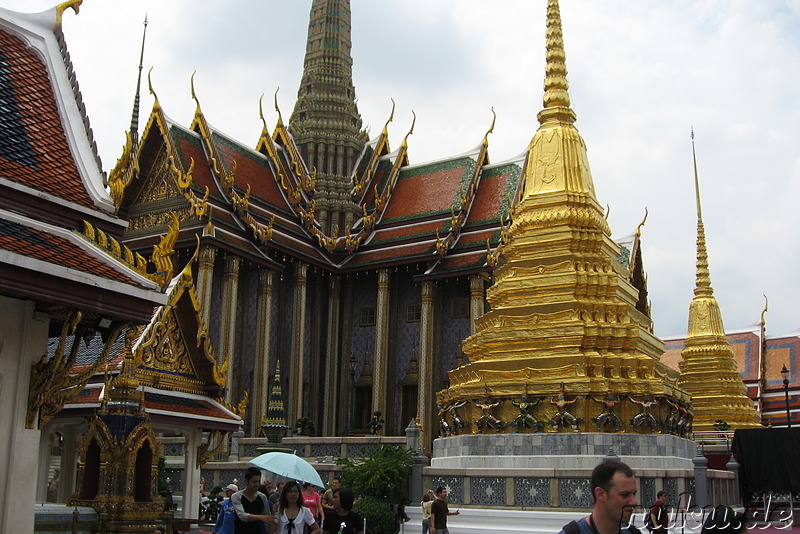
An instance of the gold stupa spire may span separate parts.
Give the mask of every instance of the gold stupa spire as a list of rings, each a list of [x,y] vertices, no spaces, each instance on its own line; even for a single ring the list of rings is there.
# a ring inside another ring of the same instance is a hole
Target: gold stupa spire
[[[569,123],[574,123],[576,119],[574,111],[570,108],[569,85],[567,79],[566,58],[563,39],[562,28],[559,6],[557,0],[548,2],[547,15],[546,44],[546,61],[544,87],[543,108],[539,115],[539,122],[544,124],[544,120],[557,114],[559,119]]]
[[[511,398],[519,398],[523,393],[540,398],[567,395],[573,414],[582,420],[581,430],[596,430],[592,419],[604,409],[602,399],[614,394],[616,400],[647,395],[684,395],[664,382],[664,376],[677,379],[677,374],[658,362],[664,344],[651,333],[651,318],[635,308],[639,292],[629,283],[630,273],[619,261],[620,247],[611,240],[608,223],[596,196],[584,141],[575,126],[576,115],[570,106],[561,19],[557,0],[549,0],[547,10],[546,57],[543,108],[538,114],[539,128],[531,139],[507,237],[487,298],[492,309],[476,321],[476,331],[461,346],[470,363],[450,371],[450,388],[440,393],[441,404],[471,400],[474,418],[480,417],[478,403],[484,406]],[[622,421],[639,412],[626,400],[615,407]],[[546,421],[554,414],[556,404],[541,402],[537,419]],[[494,412],[503,421],[514,415],[515,408],[508,401]]]
[[[691,394],[694,407],[693,431],[710,431],[715,429],[715,423],[723,420],[731,429],[760,427],[760,415],[754,408],[746,393],[746,388],[737,369],[734,356],[726,337],[720,308],[713,294],[710,276],[704,227],[702,216],[694,139],[692,130],[692,147],[697,213],[697,257],[694,296],[689,309],[688,332],[681,355],[679,385]]]

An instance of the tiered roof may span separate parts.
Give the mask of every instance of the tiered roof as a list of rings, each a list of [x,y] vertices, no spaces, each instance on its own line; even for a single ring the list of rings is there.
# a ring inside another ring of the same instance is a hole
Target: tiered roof
[[[122,233],[126,223],[113,215],[114,205],[104,187],[104,178],[61,29],[61,16],[70,3],[36,14],[22,14],[0,8],[0,208],[0,293],[33,300],[41,307],[70,307],[127,320],[145,321],[153,305],[164,301],[158,282],[146,274],[144,259],[121,246],[114,238]]]

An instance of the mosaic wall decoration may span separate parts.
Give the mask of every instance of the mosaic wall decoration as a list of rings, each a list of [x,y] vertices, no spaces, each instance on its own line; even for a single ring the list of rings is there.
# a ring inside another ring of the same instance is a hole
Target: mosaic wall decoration
[[[321,444],[312,444],[310,457],[313,458],[327,457],[338,458],[341,456],[341,446],[337,443],[323,443]]]
[[[657,490],[656,490],[654,478],[646,478],[640,478],[641,490],[641,494],[638,500],[640,505],[647,508],[651,507],[655,503]]]
[[[249,443],[242,446],[242,456],[245,458],[252,458],[259,455],[258,449],[259,445]]]
[[[184,443],[163,443],[164,456],[183,456],[183,451]]]
[[[665,487],[663,488],[667,493],[667,499],[669,503],[678,503],[678,480],[675,478],[666,478],[665,481]]]
[[[591,492],[589,486],[589,480],[585,478],[564,478],[559,480],[559,493],[560,507],[565,508],[591,508]]]
[[[505,478],[497,477],[477,477],[471,479],[471,504],[475,505],[502,506],[506,505],[506,487]]]
[[[182,487],[182,481],[183,469],[165,469],[164,472],[165,481],[167,486],[171,487],[173,492],[180,492]]]
[[[514,478],[514,500],[513,505],[519,507],[547,507],[551,506],[550,497],[550,480],[545,478]]]
[[[205,492],[208,493],[216,486],[221,485],[219,481],[215,480],[216,471],[207,469],[201,469],[201,477],[205,482]]]
[[[244,470],[217,470],[218,476],[218,484],[221,486],[225,486],[231,483],[236,483],[240,488],[244,488]]]
[[[431,489],[435,489],[440,486],[447,488],[448,492],[448,501],[451,505],[456,504],[462,504],[464,499],[464,492],[463,479],[459,477],[447,477],[438,476],[430,478],[430,483]]]
[[[347,456],[353,458],[363,458],[369,456],[369,452],[372,447],[371,445],[361,444],[353,444],[347,446]]]

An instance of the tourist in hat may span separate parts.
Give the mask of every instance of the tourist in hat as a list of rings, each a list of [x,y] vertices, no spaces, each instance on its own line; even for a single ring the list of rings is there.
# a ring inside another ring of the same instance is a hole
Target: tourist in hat
[[[224,489],[226,496],[221,505],[220,511],[215,524],[212,529],[212,533],[219,534],[234,534],[236,514],[233,504],[232,505],[230,497],[240,489],[234,484],[229,484]]]

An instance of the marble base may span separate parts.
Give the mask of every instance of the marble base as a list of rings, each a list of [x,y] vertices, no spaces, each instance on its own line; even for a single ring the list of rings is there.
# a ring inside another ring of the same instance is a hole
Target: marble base
[[[611,452],[634,469],[693,469],[692,459],[696,453],[696,444],[691,440],[667,434],[587,433],[537,433],[523,434],[512,433],[508,434],[474,434],[446,437],[434,440],[431,467],[442,469],[591,469]]]

